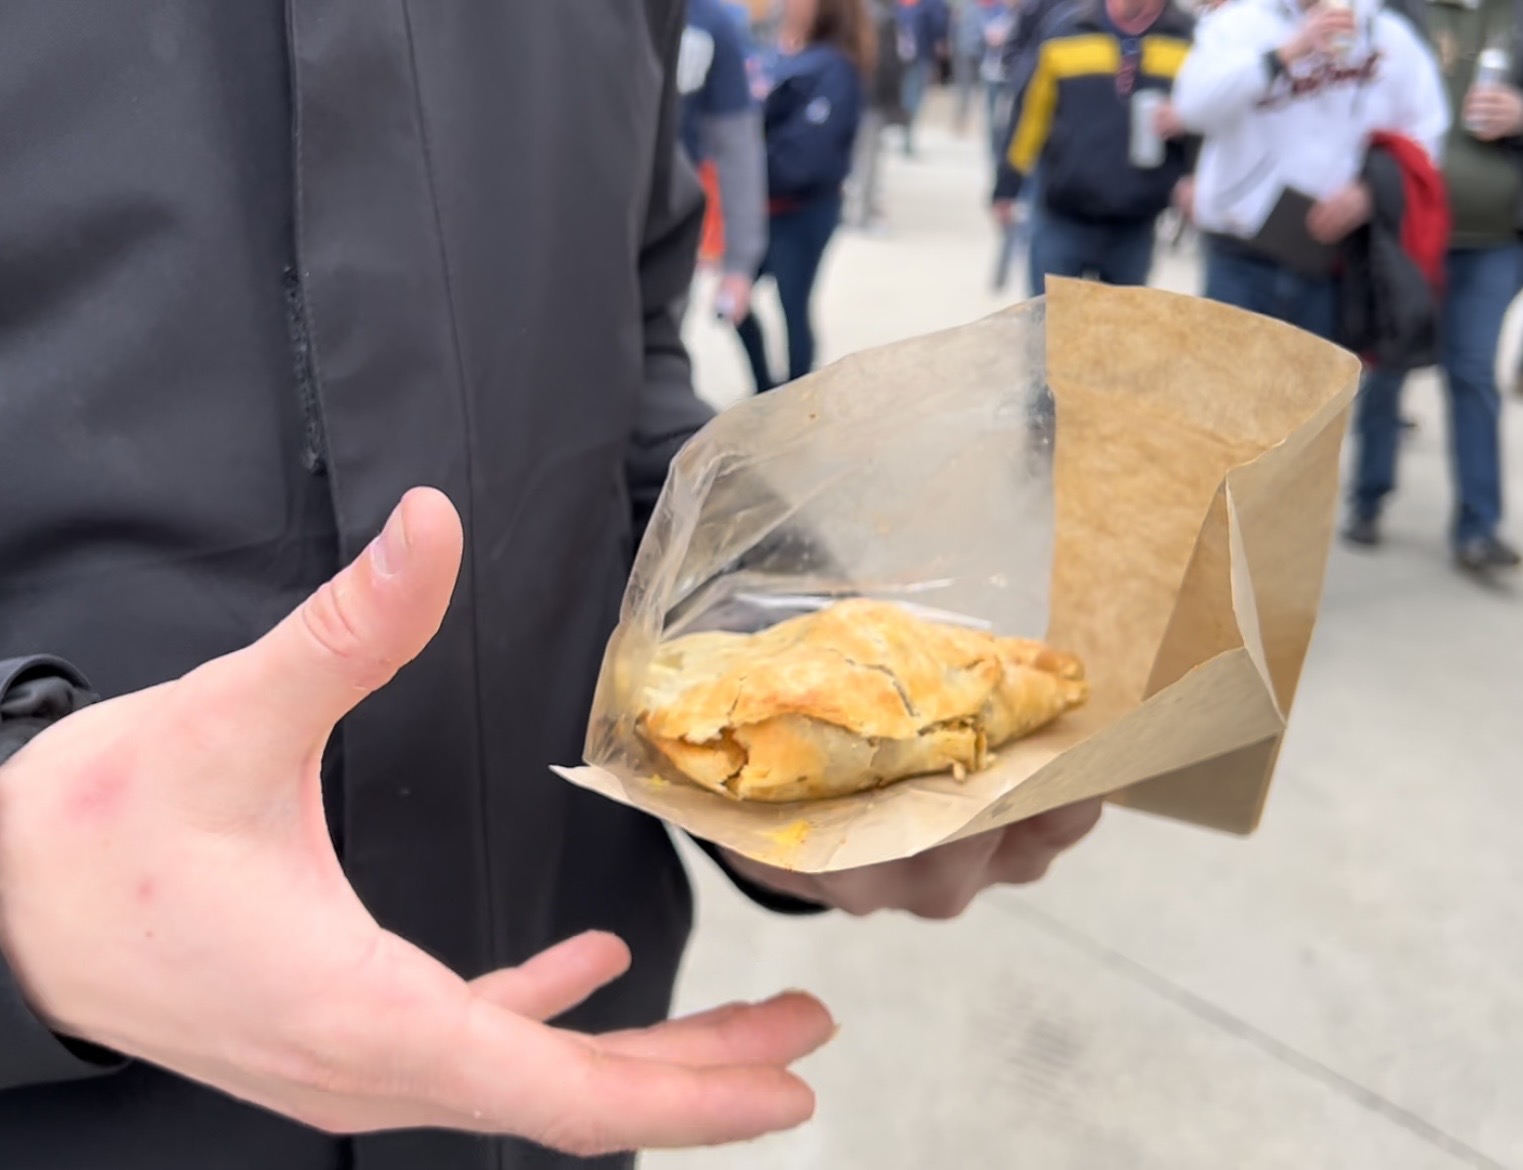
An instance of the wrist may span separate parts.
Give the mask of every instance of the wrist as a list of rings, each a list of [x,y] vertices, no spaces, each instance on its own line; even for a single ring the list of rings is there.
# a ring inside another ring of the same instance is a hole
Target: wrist
[[[22,776],[22,766],[10,759],[35,733],[24,737],[14,734],[14,724],[0,726],[0,775],[0,889],[9,891],[24,888],[16,871],[22,838],[18,826],[25,820],[27,810],[22,807],[21,799],[28,780],[35,784],[35,778]],[[8,982],[12,993],[24,1008],[49,1031],[56,1027],[47,1016],[41,997],[29,978],[18,936],[19,898],[0,896],[0,982]]]
[[[766,909],[785,914],[813,914],[828,909],[828,903],[817,878],[813,875],[778,869],[751,860],[729,850],[700,841],[703,847],[746,895]]]
[[[22,803],[27,791],[35,785],[36,778],[23,775],[24,762],[17,758],[25,747],[49,727],[97,700],[81,675],[70,664],[53,657],[36,656],[0,661],[0,892],[21,885],[11,866],[18,848],[29,840]],[[56,1028],[34,989],[28,989],[17,946],[16,900],[0,896],[0,955],[10,964],[16,983],[39,1016]]]
[[[3,779],[6,773],[6,764],[16,755],[38,734],[43,730],[46,724],[36,720],[12,720],[0,723],[0,789],[3,789]],[[3,792],[0,792],[0,800],[3,800]]]
[[[0,765],[16,754],[34,737],[53,723],[96,701],[83,677],[69,663],[44,655],[0,661]]]

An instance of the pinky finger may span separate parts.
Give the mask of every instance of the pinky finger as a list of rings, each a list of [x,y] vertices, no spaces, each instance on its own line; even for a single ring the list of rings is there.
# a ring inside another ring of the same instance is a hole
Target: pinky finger
[[[700,1068],[618,1054],[590,1039],[535,1025],[477,1000],[466,1044],[453,1052],[440,1102],[452,1111],[460,1128],[514,1133],[568,1153],[589,1156],[630,1149],[706,1146],[750,1139],[801,1124],[813,1115],[814,1095],[800,1079],[782,1068],[760,1064]]]

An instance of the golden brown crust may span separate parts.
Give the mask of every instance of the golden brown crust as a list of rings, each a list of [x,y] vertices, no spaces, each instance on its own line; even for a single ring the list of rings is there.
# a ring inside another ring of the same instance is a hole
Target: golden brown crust
[[[1024,638],[999,638],[1001,656],[1004,660],[1011,661],[1071,680],[1082,680],[1085,676],[1084,667],[1077,655],[1049,647],[1039,640]]]
[[[656,656],[638,723],[642,734],[682,776],[741,800],[784,801],[843,795],[913,776],[951,769],[959,776],[986,766],[989,748],[1033,732],[1085,701],[1088,691],[1079,659],[1029,639],[1007,638],[925,620],[892,603],[856,599],[787,621],[754,635],[708,633],[679,638],[663,646]]]

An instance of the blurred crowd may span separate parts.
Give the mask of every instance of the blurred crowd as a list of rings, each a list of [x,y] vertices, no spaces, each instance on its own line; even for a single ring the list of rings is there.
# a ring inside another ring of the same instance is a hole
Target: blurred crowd
[[[1455,501],[1450,537],[1456,566],[1482,578],[1518,568],[1519,554],[1502,536],[1501,399],[1495,368],[1504,316],[1523,282],[1523,1],[1503,0],[1221,0],[1188,8],[1178,0],[691,0],[681,68],[686,144],[710,189],[712,227],[706,248],[723,273],[713,311],[734,325],[760,391],[811,370],[816,352],[810,306],[822,259],[839,224],[884,234],[890,221],[881,158],[891,142],[913,158],[924,96],[936,85],[951,88],[956,128],[987,136],[991,165],[991,205],[1002,235],[994,281],[1002,288],[1023,255],[1032,296],[1055,274],[1133,286],[1148,283],[1158,240],[1193,235],[1202,251],[1203,296],[1284,321],[1354,350],[1367,366],[1357,408],[1346,540],[1366,550],[1381,544],[1381,509],[1396,486],[1404,381],[1413,370],[1439,367],[1447,393]],[[787,335],[786,370],[773,371],[750,291],[764,277],[775,283]]]

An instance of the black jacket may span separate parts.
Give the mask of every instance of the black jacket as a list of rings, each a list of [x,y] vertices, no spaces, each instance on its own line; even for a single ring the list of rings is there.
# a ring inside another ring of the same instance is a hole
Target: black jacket
[[[687,289],[702,210],[696,182],[675,164],[672,66],[684,16],[681,0],[480,4],[407,0],[80,0],[7,5],[0,51],[0,661],[44,653],[68,660],[106,696],[152,685],[256,639],[373,536],[405,488],[432,483],[449,493],[466,522],[466,559],[452,608],[432,646],[341,727],[342,767],[327,792],[347,873],[375,917],[468,976],[521,959],[585,927],[613,929],[633,945],[635,970],[573,1018],[582,1027],[626,1026],[663,1017],[691,915],[686,879],[661,824],[563,784],[546,765],[577,760],[596,669],[619,604],[639,510],[650,506],[673,449],[703,421],[672,306]],[[0,960],[0,1166],[7,1170],[497,1170],[569,1164],[516,1144],[432,1132],[335,1141],[150,1068],[63,1048],[30,1014]]]
[[[1408,210],[1401,165],[1387,150],[1376,147],[1369,152],[1362,175],[1372,194],[1372,220],[1345,240],[1341,250],[1342,273],[1339,282],[1339,314],[1336,341],[1379,368],[1403,371],[1432,367],[1438,360],[1439,295],[1403,244],[1403,229]]]
[[[1084,0],[1023,0],[1016,10],[1013,28],[1001,49],[1002,71],[1005,77],[1015,82],[1029,65],[1029,55],[1040,42],[1047,29],[1068,10],[1082,7]]]
[[[1041,167],[1040,195],[1044,205],[1062,216],[1093,223],[1137,223],[1154,219],[1168,206],[1176,184],[1193,167],[1194,141],[1182,137],[1167,144],[1162,165],[1148,170],[1132,166],[1129,155],[1131,107],[1129,99],[1118,96],[1118,72],[1126,66],[1122,46],[1097,1],[1052,9],[1016,78],[1016,97],[1004,155],[998,167],[994,198],[1014,200],[1026,180]],[[1192,43],[1193,19],[1169,2],[1149,30],[1135,41],[1133,88],[1168,93]]]

